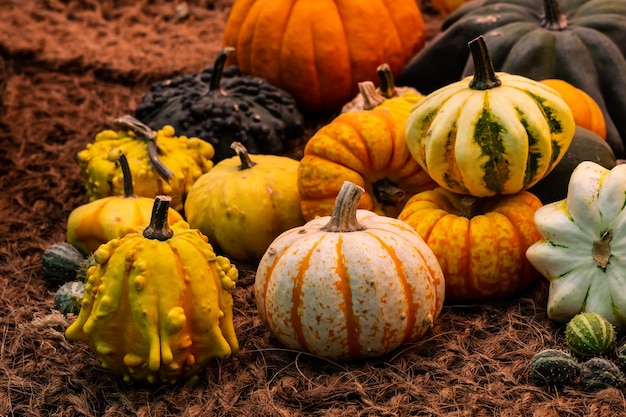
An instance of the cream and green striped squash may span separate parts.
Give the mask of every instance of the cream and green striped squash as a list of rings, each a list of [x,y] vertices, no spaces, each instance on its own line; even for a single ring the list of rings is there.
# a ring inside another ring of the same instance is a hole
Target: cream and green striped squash
[[[481,197],[515,193],[529,188],[548,174],[563,157],[572,140],[575,130],[575,123],[572,111],[556,90],[529,78],[502,72],[495,72],[483,39],[479,37],[469,43],[475,66],[475,75],[436,90],[415,105],[407,121],[406,136],[410,152],[420,165],[440,186],[453,192]]]
[[[582,357],[590,357],[606,355],[610,353],[614,349],[616,341],[616,333],[612,324],[600,314],[592,312],[586,312],[575,315],[566,325],[566,342],[569,349],[574,353]]]

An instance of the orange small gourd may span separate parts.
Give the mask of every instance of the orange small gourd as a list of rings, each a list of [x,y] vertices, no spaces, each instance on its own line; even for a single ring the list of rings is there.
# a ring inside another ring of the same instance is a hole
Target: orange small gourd
[[[602,138],[606,140],[606,122],[602,111],[596,101],[588,94],[584,91],[563,80],[557,79],[545,79],[540,82],[551,87],[558,91],[563,99],[568,105],[572,111],[576,125],[577,125],[592,131]]]
[[[411,225],[426,242],[436,255],[444,274],[446,285],[446,300],[458,302],[488,301],[513,295],[526,288],[540,276],[530,264],[525,255],[526,249],[541,238],[534,224],[533,215],[542,205],[539,199],[530,192],[525,191],[512,195],[478,198],[456,194],[440,187],[414,195],[397,218]]]
[[[405,124],[413,106],[424,97],[415,91],[407,91],[396,97],[386,99],[376,92],[372,82],[363,82],[358,85],[366,103],[379,103],[376,107],[341,114],[314,134],[307,143],[298,170],[298,187],[304,219],[310,220],[317,216],[326,216],[332,213],[336,198],[344,181],[350,181],[364,188],[365,192],[359,203],[359,208],[369,210],[395,218],[410,196],[418,192],[434,188],[436,184],[411,155],[406,141]]]

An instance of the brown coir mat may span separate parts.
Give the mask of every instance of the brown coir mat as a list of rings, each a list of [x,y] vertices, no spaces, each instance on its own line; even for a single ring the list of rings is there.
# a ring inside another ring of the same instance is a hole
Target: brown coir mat
[[[564,347],[563,329],[546,318],[547,285],[543,280],[519,297],[495,303],[470,306],[446,306],[435,327],[420,340],[380,359],[347,363],[335,363],[284,349],[259,321],[252,293],[254,265],[239,265],[242,279],[234,293],[237,334],[242,348],[239,353],[227,360],[211,363],[195,386],[178,385],[151,387],[129,386],[105,371],[84,344],[67,342],[63,332],[73,319],[53,311],[52,300],[56,287],[43,281],[40,265],[43,249],[64,239],[65,222],[70,211],[87,200],[80,187],[75,155],[117,116],[131,112],[151,83],[179,73],[199,71],[211,62],[221,45],[221,34],[231,1],[190,1],[188,16],[177,14],[178,2],[153,0],[4,0],[0,2],[0,85],[1,91],[0,154],[0,416],[31,417],[75,416],[138,417],[200,416],[576,416],[613,417],[626,414],[624,392],[611,388],[590,394],[573,387],[550,389],[528,383],[528,362],[535,352],[548,347]],[[440,20],[428,4],[421,3],[431,35],[437,31]]]

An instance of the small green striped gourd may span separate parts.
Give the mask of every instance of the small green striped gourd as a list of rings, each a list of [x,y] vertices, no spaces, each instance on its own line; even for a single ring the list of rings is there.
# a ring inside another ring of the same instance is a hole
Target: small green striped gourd
[[[427,173],[442,187],[456,193],[484,197],[503,194],[513,194],[529,188],[547,175],[563,157],[573,138],[575,130],[575,123],[572,111],[556,90],[529,78],[503,72],[495,73],[483,39],[479,37],[469,43],[475,66],[475,75],[436,90],[414,106],[406,125],[406,139],[411,154]]]
[[[67,282],[75,279],[83,263],[86,259],[85,255],[74,246],[67,242],[58,242],[49,246],[42,254],[42,270],[45,278],[52,282]]]
[[[544,349],[533,356],[530,365],[530,376],[533,381],[538,384],[553,385],[566,385],[572,383],[580,374],[580,365],[576,359],[570,353],[557,349]]]
[[[380,215],[368,210],[357,210],[358,202],[364,190],[353,183],[345,182],[338,195],[333,215],[315,218],[304,225],[284,232],[274,240],[261,260],[257,271],[254,290],[259,316],[278,340],[291,349],[307,352],[332,360],[347,360],[384,355],[406,342],[414,341],[430,329],[442,310],[445,285],[441,268],[433,252],[411,226],[397,219]]]
[[[613,325],[606,319],[598,313],[590,312],[585,312],[576,315],[566,324],[566,342],[570,350],[576,354],[582,357],[602,356],[608,353],[614,348],[616,340],[616,334]]]

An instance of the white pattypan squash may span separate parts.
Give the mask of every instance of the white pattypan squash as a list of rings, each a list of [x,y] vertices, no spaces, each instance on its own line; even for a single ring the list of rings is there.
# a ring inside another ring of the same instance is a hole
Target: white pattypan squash
[[[546,205],[536,212],[534,220],[542,239],[528,249],[526,255],[531,264],[550,281],[547,314],[553,321],[566,322],[579,312],[595,312],[606,318],[619,330],[626,330],[626,164],[617,166],[609,170],[593,162],[586,161],[579,164],[571,175],[566,199]]]

